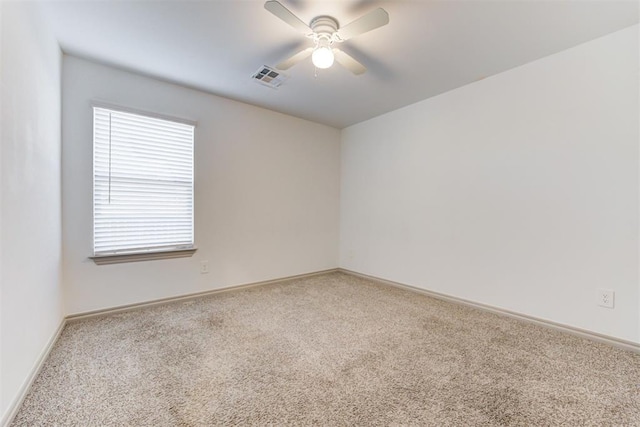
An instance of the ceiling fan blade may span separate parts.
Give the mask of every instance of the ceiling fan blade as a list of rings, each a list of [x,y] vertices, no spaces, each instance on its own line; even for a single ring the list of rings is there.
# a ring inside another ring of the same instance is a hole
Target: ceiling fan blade
[[[356,75],[360,75],[366,73],[366,68],[361,64],[349,55],[339,49],[333,49],[334,57],[337,62],[343,66]]]
[[[347,40],[353,37],[367,32],[385,25],[389,23],[389,15],[384,9],[379,8],[361,17],[341,28],[336,33],[340,40],[343,41]]]
[[[280,3],[275,0],[270,0],[265,2],[264,6],[266,10],[267,10],[291,26],[298,31],[306,35],[313,33],[310,27],[302,21],[290,11]]]
[[[313,51],[313,47],[308,48],[303,50],[295,54],[287,59],[276,65],[276,68],[282,70],[286,70],[294,65],[310,56]]]

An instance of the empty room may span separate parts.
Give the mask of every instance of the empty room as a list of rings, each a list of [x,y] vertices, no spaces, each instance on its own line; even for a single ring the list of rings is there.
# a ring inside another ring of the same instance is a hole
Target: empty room
[[[640,426],[640,3],[634,0],[405,0],[0,1],[0,426],[213,426],[217,425],[426,426]]]

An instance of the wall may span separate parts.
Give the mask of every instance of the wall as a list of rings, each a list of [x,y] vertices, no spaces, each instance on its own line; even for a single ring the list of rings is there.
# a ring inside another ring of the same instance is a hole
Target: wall
[[[638,25],[353,126],[342,131],[342,157],[340,267],[624,339],[639,341],[638,222],[639,125],[638,86]],[[616,293],[616,307],[612,310],[596,306],[596,288],[612,288]]]
[[[63,318],[61,276],[61,216],[60,155],[61,146],[60,105],[61,52],[31,3],[1,2],[1,15],[1,146],[1,175],[0,240],[2,247],[0,254],[1,324],[0,335],[1,373],[0,426],[5,422],[48,343],[53,337]]]
[[[64,55],[63,65],[63,226],[64,272],[68,315],[76,313],[334,268],[338,261],[340,132],[336,129]],[[114,104],[198,121],[195,136],[195,242],[199,249],[192,258],[97,266],[88,258],[92,253],[92,111],[91,100],[101,100]],[[200,260],[209,260],[210,274],[199,274]]]

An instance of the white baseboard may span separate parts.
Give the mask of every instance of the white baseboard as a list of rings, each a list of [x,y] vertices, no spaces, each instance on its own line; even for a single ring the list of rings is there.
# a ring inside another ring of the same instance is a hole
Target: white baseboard
[[[494,313],[506,316],[542,326],[574,335],[594,341],[603,343],[640,354],[640,343],[626,340],[555,322],[485,304],[476,302],[445,294],[420,288],[413,286],[361,273],[339,267],[338,271],[346,274],[371,280],[383,284],[426,295],[435,298],[469,306]]]
[[[107,308],[96,310],[71,314],[66,316],[66,321],[74,321],[94,317],[129,311],[176,302],[190,300],[220,293],[277,283],[325,274],[339,271],[338,268],[331,269],[296,275],[262,281],[224,287],[212,290],[159,299]]]
[[[51,351],[63,330],[66,323],[66,318],[63,318],[54,334],[53,334],[36,360],[34,365],[29,375],[25,380],[20,388],[18,393],[10,404],[0,420],[0,427],[8,427],[16,415],[24,399],[41,370]]]

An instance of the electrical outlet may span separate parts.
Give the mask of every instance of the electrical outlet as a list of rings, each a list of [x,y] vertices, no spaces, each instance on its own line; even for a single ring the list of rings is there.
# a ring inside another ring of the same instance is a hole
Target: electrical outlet
[[[613,290],[605,289],[598,289],[597,294],[597,305],[608,308],[614,308],[614,303],[615,293]]]
[[[201,274],[205,274],[209,273],[209,268],[208,261],[205,260],[200,262],[200,272]]]

